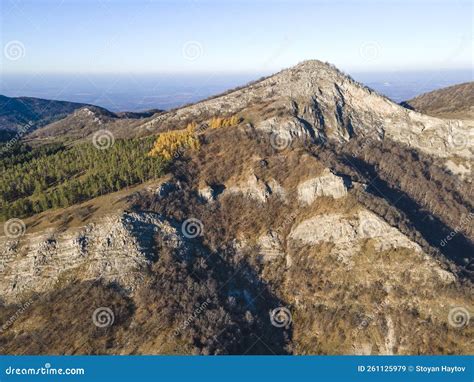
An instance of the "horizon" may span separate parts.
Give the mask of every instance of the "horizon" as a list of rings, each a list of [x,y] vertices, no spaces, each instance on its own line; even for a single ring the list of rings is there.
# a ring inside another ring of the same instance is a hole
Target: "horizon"
[[[264,76],[274,74],[274,72],[261,72],[179,73],[140,73],[136,74],[124,73],[101,73],[87,74],[53,73],[37,75],[15,74],[0,75],[0,94],[9,97],[29,97],[89,104],[105,108],[113,112],[126,111],[144,111],[152,109],[167,110],[203,100],[211,96],[215,96],[233,88],[243,86]],[[397,102],[405,101],[423,93],[474,80],[471,69],[457,70],[445,70],[424,71],[354,71],[345,73],[364,85]]]
[[[330,2],[325,0],[311,1],[254,1],[242,0],[230,3],[221,3],[214,0],[172,2],[164,0],[156,1],[141,0],[132,4],[124,2],[61,0],[25,1],[19,2],[8,0],[0,4],[2,27],[0,38],[3,46],[2,74],[83,74],[87,75],[104,74],[190,74],[275,72],[307,59],[315,58],[332,63],[345,72],[423,71],[432,70],[472,70],[472,5],[469,1],[407,0],[377,2],[372,0]]]
[[[141,0],[131,4],[125,1],[31,0],[21,1],[7,0],[0,2],[2,57],[0,65],[0,93],[10,97],[24,96],[93,104],[113,111],[159,109],[168,109],[194,102],[294,66],[303,61],[315,59],[332,64],[355,79],[397,102],[442,87],[473,80],[472,49],[472,6],[469,1],[409,0],[388,1],[362,0],[355,1],[299,0],[294,2],[261,0],[224,3],[213,0],[187,0],[177,3],[166,0]]]

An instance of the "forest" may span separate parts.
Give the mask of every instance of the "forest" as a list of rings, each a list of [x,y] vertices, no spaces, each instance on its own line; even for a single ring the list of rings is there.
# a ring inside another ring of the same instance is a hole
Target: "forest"
[[[118,140],[107,150],[99,150],[90,143],[82,143],[71,146],[64,144],[50,144],[37,147],[32,147],[24,143],[19,143],[9,150],[4,152],[0,150],[0,169],[2,173],[0,184],[0,219],[21,218],[53,208],[65,207],[92,198],[161,176],[166,166],[166,161],[161,158],[152,158],[147,155],[153,145],[154,138],[150,137],[144,139]]]

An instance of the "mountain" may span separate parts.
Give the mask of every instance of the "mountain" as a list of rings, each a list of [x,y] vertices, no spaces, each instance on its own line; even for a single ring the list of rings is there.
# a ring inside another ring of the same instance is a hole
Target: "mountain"
[[[94,106],[87,106],[77,109],[72,113],[61,119],[36,130],[28,136],[28,140],[44,142],[62,140],[66,138],[70,140],[76,140],[85,138],[91,135],[98,130],[104,129],[113,131],[116,136],[129,136],[133,131],[134,127],[139,125],[152,116],[164,112],[158,109],[142,112],[127,112],[113,113],[101,108]]]
[[[404,102],[403,105],[428,115],[443,118],[474,119],[474,82],[470,82],[452,86],[426,93]]]
[[[472,158],[471,121],[435,118],[407,109],[356,82],[331,65],[317,61],[307,61],[249,85],[186,107],[128,122],[133,129],[106,123],[107,130],[90,116],[82,136],[48,145],[39,138],[2,155],[0,165],[3,171],[0,206],[5,235],[0,237],[0,259],[4,260],[0,291],[2,300],[0,346],[6,354],[348,354],[468,354],[474,329],[470,322],[474,273],[474,229],[472,223],[474,197],[470,168]]]
[[[246,112],[251,120],[255,120],[255,129],[264,131],[318,140],[331,140],[340,143],[349,141],[353,137],[368,138],[378,141],[387,138],[393,141],[404,144],[444,160],[449,168],[452,158],[465,169],[456,169],[451,165],[451,170],[459,173],[467,171],[471,168],[472,145],[468,145],[473,136],[472,121],[448,120],[430,117],[407,109],[378,94],[372,90],[359,84],[333,67],[317,61],[307,61],[291,69],[229,94],[161,115],[144,124],[141,129],[143,133],[157,132],[179,126],[180,121],[204,118],[220,113],[233,113]]]
[[[65,136],[76,139],[89,134],[100,125],[105,129],[105,124],[119,121],[147,118],[163,111],[159,110],[151,110],[140,112],[125,112],[113,113],[103,108],[97,106],[73,102],[50,100],[28,97],[8,97],[0,95],[0,137],[4,137],[0,141],[5,141],[14,137],[17,132],[22,131],[21,135],[33,133],[28,139],[60,138]],[[123,122],[116,124],[122,126]]]
[[[62,101],[49,100],[37,98],[25,97],[7,97],[0,94],[0,130],[9,130],[16,131],[28,124],[32,125],[36,128],[47,124],[58,119],[62,118],[78,109],[89,105],[77,103]]]

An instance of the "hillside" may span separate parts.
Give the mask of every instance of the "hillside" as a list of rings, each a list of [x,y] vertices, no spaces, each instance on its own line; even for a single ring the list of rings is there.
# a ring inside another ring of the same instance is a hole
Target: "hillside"
[[[474,267],[473,191],[470,170],[473,149],[469,121],[445,120],[410,111],[356,82],[332,66],[318,61],[308,61],[264,79],[205,101],[133,122],[133,128],[109,129],[105,146],[98,145],[94,134],[105,130],[93,121],[84,124],[84,136],[72,136],[76,143],[29,147],[21,144],[0,158],[4,177],[1,205],[5,235],[0,236],[0,258],[3,264],[0,292],[2,298],[0,348],[6,354],[348,354],[467,354],[471,350]]]
[[[425,114],[437,117],[445,118],[474,119],[474,82],[469,82],[441,89],[426,93],[404,102],[403,104]]]
[[[135,127],[140,125],[154,115],[158,115],[163,112],[160,110],[153,110],[142,112],[129,112],[113,113],[101,108],[91,106],[87,106],[76,110],[72,113],[61,119],[36,130],[27,136],[27,140],[36,144],[41,143],[41,144],[58,141],[60,142],[66,140],[73,141],[82,140],[93,135],[97,131],[107,130],[113,132],[114,137],[130,137],[133,133]]]
[[[78,109],[89,105],[71,102],[50,100],[28,97],[7,97],[0,94],[0,130],[5,130],[16,131],[28,124],[32,124],[32,130],[62,118]]]
[[[6,141],[14,137],[16,133],[20,132],[21,136],[28,135],[28,140],[46,140],[79,139],[91,134],[99,128],[110,128],[118,131],[132,128],[134,121],[152,116],[161,113],[161,110],[151,110],[140,112],[127,112],[113,113],[101,107],[73,102],[50,100],[28,97],[10,97],[0,96],[0,141]]]

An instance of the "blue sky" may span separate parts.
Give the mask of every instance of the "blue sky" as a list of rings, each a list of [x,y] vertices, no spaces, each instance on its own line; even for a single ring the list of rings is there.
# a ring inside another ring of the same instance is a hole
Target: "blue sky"
[[[346,71],[414,70],[472,68],[473,58],[473,9],[470,1],[368,1],[272,1],[268,0],[238,1],[174,1],[38,0],[34,1],[0,0],[2,61],[0,70],[4,73],[66,73],[228,72],[267,72],[291,66],[305,59],[315,58],[331,62]]]

